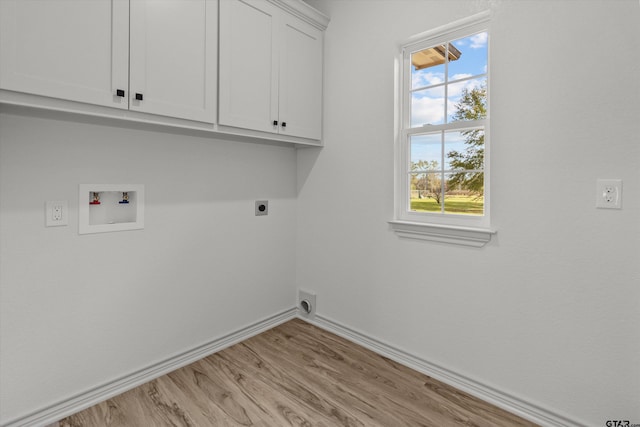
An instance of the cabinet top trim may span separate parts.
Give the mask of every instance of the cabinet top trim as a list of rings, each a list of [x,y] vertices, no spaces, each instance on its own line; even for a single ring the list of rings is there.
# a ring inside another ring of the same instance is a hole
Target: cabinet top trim
[[[328,17],[309,5],[300,0],[266,0],[302,20],[323,31],[326,30],[330,20]]]

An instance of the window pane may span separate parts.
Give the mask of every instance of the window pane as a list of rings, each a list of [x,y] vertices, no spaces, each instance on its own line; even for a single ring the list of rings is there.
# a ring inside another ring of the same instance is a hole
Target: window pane
[[[422,50],[411,54],[411,89],[415,89],[428,86],[444,83],[445,71],[444,61],[445,55],[445,45],[438,46]]]
[[[446,174],[446,181],[444,203],[444,209],[445,213],[453,214],[484,215],[484,199],[483,195],[484,187],[484,174],[481,172],[474,173],[468,173]]]
[[[487,97],[486,88],[486,79],[472,79],[448,85],[447,112],[447,122],[463,120],[477,120],[486,118]]]
[[[410,211],[435,212],[441,212],[442,190],[442,173],[424,173],[422,174],[411,174]]]
[[[458,131],[445,132],[445,170],[480,170],[484,169],[484,130],[481,128]]]
[[[445,83],[444,82],[445,73],[443,65],[432,68],[417,70],[412,66],[411,85],[411,90]]]
[[[456,40],[451,43],[460,54],[458,59],[454,59],[456,56],[454,50],[450,56],[451,60],[448,65],[448,72],[449,80],[452,81],[481,74],[487,73],[487,48],[488,32],[483,32],[471,36]]]
[[[413,199],[419,200],[427,197],[426,194],[426,174],[410,174],[410,191],[411,205],[413,206]],[[413,207],[411,209],[414,210]]]
[[[442,133],[435,133],[437,134],[419,135],[410,136],[410,166],[412,171],[437,170],[441,170],[442,156]]]
[[[444,117],[445,111],[444,104],[444,85],[439,87],[417,91],[412,93],[411,112],[411,127],[418,127],[430,124],[440,124],[444,123]]]

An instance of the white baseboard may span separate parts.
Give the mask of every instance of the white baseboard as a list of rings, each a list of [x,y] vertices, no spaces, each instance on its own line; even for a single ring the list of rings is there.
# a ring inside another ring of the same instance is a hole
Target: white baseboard
[[[252,324],[232,333],[226,335],[138,371],[115,380],[96,387],[70,398],[7,422],[3,427],[39,427],[51,424],[65,417],[94,405],[189,364],[274,327],[296,317],[297,309],[292,308]]]
[[[371,350],[378,354],[431,377],[521,417],[543,426],[552,427],[582,427],[586,425],[553,412],[491,387],[415,356],[341,324],[318,314],[312,319],[298,314],[299,318],[312,324]]]

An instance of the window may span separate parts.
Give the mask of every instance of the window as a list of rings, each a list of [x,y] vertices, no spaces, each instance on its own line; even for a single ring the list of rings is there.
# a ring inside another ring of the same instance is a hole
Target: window
[[[473,246],[481,246],[489,240],[492,233],[489,228],[489,30],[488,12],[415,37],[403,45],[400,61],[397,110],[399,114],[396,145],[396,218],[390,223],[402,236],[468,244],[466,237],[471,237]]]

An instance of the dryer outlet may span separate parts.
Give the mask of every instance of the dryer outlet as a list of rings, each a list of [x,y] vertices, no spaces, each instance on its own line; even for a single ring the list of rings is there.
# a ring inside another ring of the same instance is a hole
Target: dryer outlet
[[[316,294],[312,292],[300,289],[298,295],[298,312],[302,317],[311,319],[315,317],[316,309]]]

